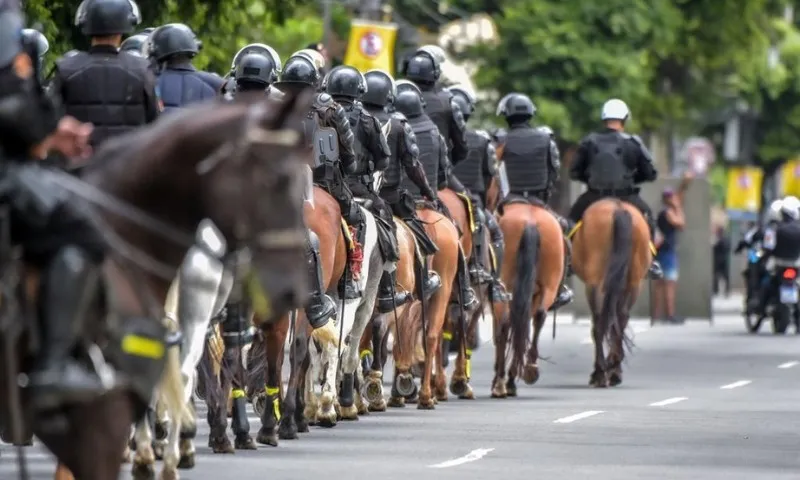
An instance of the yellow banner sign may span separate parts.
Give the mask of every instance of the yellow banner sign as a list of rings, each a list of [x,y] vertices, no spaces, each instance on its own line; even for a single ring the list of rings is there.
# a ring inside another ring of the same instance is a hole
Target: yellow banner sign
[[[394,52],[397,30],[397,24],[354,19],[351,23],[348,45],[344,61],[345,64],[355,67],[363,73],[375,69],[380,69],[394,75]]]
[[[763,176],[763,172],[759,167],[747,166],[742,167],[732,167],[728,169],[727,178],[726,209],[732,210],[756,213],[761,209],[761,188]]]
[[[788,161],[781,167],[779,179],[780,181],[780,196],[786,196],[791,195],[800,196],[800,158],[795,158]]]

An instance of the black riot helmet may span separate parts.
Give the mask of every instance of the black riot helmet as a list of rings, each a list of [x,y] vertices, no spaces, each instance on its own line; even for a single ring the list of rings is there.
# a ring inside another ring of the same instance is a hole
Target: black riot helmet
[[[394,106],[396,110],[410,118],[416,117],[422,115],[424,112],[424,108],[421,95],[411,89],[407,89],[398,92],[394,102]]]
[[[120,46],[120,51],[124,51],[137,56],[144,56],[145,47],[148,40],[148,34],[142,33],[138,33],[125,39]]]
[[[464,120],[467,121],[471,115],[473,111],[472,107],[465,98],[459,95],[454,95],[451,100],[454,103],[458,106],[462,113]]]
[[[406,67],[405,76],[411,80],[420,83],[432,85],[440,78],[441,73],[440,64],[434,55],[425,51],[417,51],[409,60]]]
[[[367,86],[365,78],[356,68],[350,66],[342,65],[334,68],[326,75],[322,82],[322,88],[330,95],[336,97],[336,96],[357,99],[361,98],[367,91]]]
[[[184,24],[178,23],[171,23],[159,27],[149,35],[149,56],[154,58],[159,62],[167,60],[174,55],[184,55],[191,58],[198,54],[201,48],[201,45],[191,28]]]
[[[248,53],[241,58],[237,66],[234,74],[237,84],[246,83],[261,85],[265,88],[277,80],[277,71],[275,63],[269,56],[259,53]]]
[[[83,0],[79,6],[76,14],[74,24],[81,29],[82,33],[89,36],[104,36],[131,33],[141,21],[141,15],[138,5],[132,0]]]
[[[280,77],[280,82],[290,84],[306,84],[316,88],[319,84],[320,80],[320,72],[314,64],[307,56],[297,54],[289,58],[286,62]]]
[[[420,97],[423,109],[427,106],[423,96],[421,89],[414,83],[408,80],[403,79],[396,82],[396,96],[405,91],[411,91]]]
[[[455,85],[447,88],[447,90],[452,93],[454,99],[464,99],[459,104],[465,117],[474,113],[475,107],[477,103],[477,99],[473,93],[466,87],[459,85]],[[467,108],[463,108],[466,103]]]
[[[534,116],[536,112],[536,108],[530,98],[526,95],[519,93],[514,93],[507,95],[499,102],[496,115],[505,117],[507,120],[512,118],[526,120]]]
[[[237,66],[244,56],[250,53],[259,53],[268,57],[271,58],[276,68],[277,73],[280,74],[283,66],[280,57],[275,49],[268,45],[260,43],[253,43],[245,46],[236,53],[231,64],[231,72],[235,72]]]
[[[363,103],[383,107],[393,102],[396,94],[396,86],[393,78],[385,71],[375,69],[364,74],[368,91],[362,96],[361,100]]]

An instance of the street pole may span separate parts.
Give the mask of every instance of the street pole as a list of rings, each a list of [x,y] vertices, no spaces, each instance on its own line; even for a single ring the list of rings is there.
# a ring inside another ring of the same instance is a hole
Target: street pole
[[[332,10],[331,6],[332,0],[322,0],[323,8],[323,45],[325,46],[326,50],[330,52],[331,44],[330,46],[330,41],[332,25]]]

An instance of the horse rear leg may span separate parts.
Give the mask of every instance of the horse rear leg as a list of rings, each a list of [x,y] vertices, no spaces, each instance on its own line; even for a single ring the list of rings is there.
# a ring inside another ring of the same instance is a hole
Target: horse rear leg
[[[626,294],[619,301],[617,307],[617,312],[618,328],[614,328],[610,333],[610,340],[609,353],[606,360],[608,371],[608,380],[609,386],[619,386],[622,382],[622,363],[625,357],[625,333],[630,317],[630,308],[633,303]]]
[[[385,411],[387,407],[387,403],[384,397],[383,384],[383,369],[385,362],[384,358],[387,358],[387,330],[391,320],[385,316],[377,314],[372,320],[371,329],[369,326],[363,337],[369,337],[369,344],[372,349],[372,362],[364,372],[364,384],[363,393],[368,403],[368,411],[375,412],[380,412]]]
[[[146,416],[136,424],[134,435],[134,440],[136,447],[133,459],[132,472],[132,477],[136,480],[147,480],[155,478],[155,455],[152,446],[152,434],[148,417]]]
[[[491,395],[492,398],[506,398],[508,395],[506,384],[507,346],[508,346],[510,331],[510,324],[508,316],[503,311],[499,311],[493,304],[493,342],[495,349],[495,354],[494,369],[495,375],[492,382]]]
[[[522,377],[526,384],[531,385],[536,383],[540,377],[540,371],[538,365],[539,354],[538,349],[538,341],[547,317],[544,309],[540,308],[534,313],[533,320],[534,330],[533,339],[527,353],[527,360],[522,373]],[[541,304],[539,301],[535,303]]]
[[[278,426],[281,420],[281,387],[282,379],[281,370],[285,344],[291,321],[288,315],[282,318],[280,322],[268,327],[264,333],[266,372],[265,396],[263,400],[264,404],[261,414],[261,427],[256,437],[257,442],[265,445],[278,446]],[[287,398],[291,393],[287,391]]]
[[[226,435],[227,423],[226,407],[227,403],[227,388],[223,388],[221,381],[225,369],[224,360],[220,369],[219,377],[213,376],[213,361],[211,349],[206,345],[199,368],[200,375],[204,376],[205,396],[207,407],[207,419],[210,429],[208,445],[214,453],[230,454],[234,452],[233,446]]]
[[[449,309],[451,318],[455,317],[459,318],[457,331],[458,351],[454,371],[450,382],[449,391],[461,399],[474,399],[474,393],[472,388],[469,384],[472,350],[470,347],[469,339],[475,336],[473,332],[473,328],[477,328],[477,323],[474,321],[475,315],[481,313],[476,310],[469,312],[462,310],[459,304]],[[459,319],[463,316],[465,317],[469,315],[469,321]],[[448,352],[443,352],[444,357],[448,355]]]

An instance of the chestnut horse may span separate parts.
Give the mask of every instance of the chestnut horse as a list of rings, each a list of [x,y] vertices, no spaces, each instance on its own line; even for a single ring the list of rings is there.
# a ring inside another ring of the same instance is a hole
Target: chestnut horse
[[[503,205],[499,223],[505,237],[506,250],[501,272],[503,282],[512,293],[508,324],[503,320],[496,322],[495,339],[496,357],[494,378],[492,384],[492,397],[499,398],[516,395],[516,378],[519,373],[526,384],[533,384],[539,379],[538,354],[538,340],[546,319],[546,313],[556,297],[563,274],[565,249],[562,230],[556,218],[542,205],[533,204],[526,201],[513,201]],[[511,359],[506,380],[506,344],[511,341]],[[529,340],[532,315],[534,325],[533,342]],[[503,335],[507,328],[508,336]]]
[[[111,248],[103,270],[113,306],[100,301],[90,307],[86,339],[93,342],[142,336],[143,319],[151,319],[145,328],[158,338],[166,333],[160,321],[167,292],[187,249],[194,244],[194,231],[200,221],[207,218],[216,225],[233,249],[250,248],[258,282],[267,299],[270,318],[298,305],[308,292],[303,262],[301,201],[290,194],[301,187],[302,165],[309,159],[301,143],[303,118],[311,102],[311,95],[302,94],[277,102],[267,100],[226,105],[210,104],[190,108],[166,117],[149,126],[106,142],[83,172],[83,182],[61,172],[48,172],[54,182],[89,202],[92,219],[97,221]],[[31,423],[33,432],[76,477],[85,480],[117,478],[132,423],[145,412],[147,392],[121,386],[88,403],[68,406],[47,416],[40,415]],[[24,422],[34,419],[25,401],[15,410],[5,377],[0,388],[2,425],[9,425],[8,413]],[[268,200],[269,209],[251,201],[256,190]],[[22,358],[23,352],[5,352],[7,358]],[[30,308],[30,298],[18,302],[21,308]],[[109,310],[120,322],[107,323]],[[112,364],[120,355],[110,351]],[[13,303],[15,298],[4,298],[3,304]],[[2,330],[4,342],[11,331]],[[25,284],[34,283],[29,275]],[[29,366],[21,362],[22,372]],[[3,342],[16,347],[23,344]]]
[[[585,284],[587,298],[592,317],[592,336],[595,348],[595,361],[589,384],[594,387],[616,386],[622,382],[622,368],[627,340],[625,333],[631,309],[637,298],[652,259],[648,225],[640,211],[633,205],[614,199],[602,199],[592,204],[586,211],[572,238],[573,246],[572,264],[574,272]],[[609,343],[609,355],[605,357],[603,343],[606,339]]]

